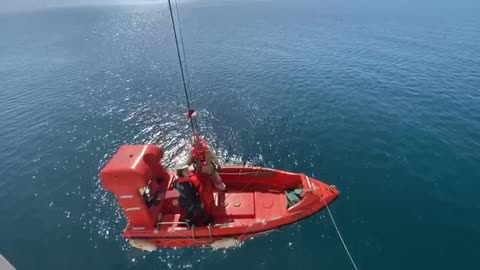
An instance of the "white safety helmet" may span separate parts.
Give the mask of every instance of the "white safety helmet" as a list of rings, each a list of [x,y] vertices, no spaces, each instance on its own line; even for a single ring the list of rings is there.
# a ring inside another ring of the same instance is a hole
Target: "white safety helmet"
[[[187,164],[183,162],[178,162],[175,167],[176,170],[183,170],[188,168],[189,167],[188,164]]]

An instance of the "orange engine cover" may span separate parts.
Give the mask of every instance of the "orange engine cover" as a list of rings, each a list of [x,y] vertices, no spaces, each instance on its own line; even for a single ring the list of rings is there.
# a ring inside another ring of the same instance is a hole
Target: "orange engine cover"
[[[163,156],[163,150],[159,147],[152,145],[125,145],[120,148],[103,170],[101,174],[101,180],[102,184],[105,189],[114,193],[125,213],[129,221],[129,226],[134,227],[144,227],[146,228],[153,227],[156,219],[151,214],[140,191],[140,189],[151,184],[150,188],[159,189],[155,185],[157,181],[152,181],[158,179],[169,179],[169,175],[160,163]]]

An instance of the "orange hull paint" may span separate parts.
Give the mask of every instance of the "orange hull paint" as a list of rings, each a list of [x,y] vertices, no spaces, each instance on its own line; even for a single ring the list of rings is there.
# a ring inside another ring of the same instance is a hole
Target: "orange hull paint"
[[[304,219],[318,212],[338,197],[340,193],[336,188],[301,174],[266,168],[233,166],[223,168],[221,176],[228,188],[228,192],[213,192],[214,200],[209,210],[215,221],[211,227],[203,226],[189,228],[182,220],[184,213],[177,204],[178,192],[172,188],[173,174],[165,174],[163,167],[147,169],[153,164],[159,164],[163,152],[157,151],[158,156],[150,156],[143,166],[144,159],[140,154],[156,152],[156,146],[149,146],[147,151],[141,146],[123,146],[102,172],[102,184],[109,190],[115,193],[130,222],[124,232],[124,238],[134,239],[148,246],[159,247],[185,247],[213,245],[219,241],[230,239],[237,241],[243,241],[272,231]],[[149,207],[142,204],[135,193],[143,185],[138,183],[143,176],[144,183],[150,185],[151,191],[155,196],[156,203]],[[305,194],[301,201],[288,209],[285,190],[303,187]],[[209,179],[203,178],[201,180],[208,185]],[[160,177],[161,181],[152,181]]]

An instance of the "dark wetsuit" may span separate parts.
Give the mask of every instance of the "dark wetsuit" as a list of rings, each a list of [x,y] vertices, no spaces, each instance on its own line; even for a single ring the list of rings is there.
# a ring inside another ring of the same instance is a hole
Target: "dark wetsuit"
[[[179,200],[179,204],[186,212],[185,221],[191,225],[196,224],[200,222],[204,225],[209,223],[210,219],[206,213],[204,205],[202,202],[200,194],[202,192],[203,188],[200,182],[194,174],[190,172],[189,178],[180,178],[174,183],[174,187],[178,190],[180,195]]]

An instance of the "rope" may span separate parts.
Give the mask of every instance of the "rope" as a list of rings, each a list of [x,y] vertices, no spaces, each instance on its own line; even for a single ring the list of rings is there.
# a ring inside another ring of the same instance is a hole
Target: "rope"
[[[331,220],[334,226],[344,248],[351,262],[354,269],[357,270],[359,270],[358,269],[355,262],[354,262],[353,258],[350,253],[337,225],[333,216],[328,206],[328,205],[321,195],[319,195],[319,196],[324,203],[325,205]]]
[[[246,229],[241,235],[237,237],[238,241],[239,244],[241,240],[242,241],[244,241],[240,239],[246,234],[246,233],[250,231],[250,230],[253,226],[254,222],[250,222]]]
[[[180,52],[177,34],[176,29],[175,22],[172,9],[171,0],[168,0],[168,2],[170,14],[175,41],[177,54],[180,67],[184,91],[186,99],[187,106],[189,113],[192,111],[188,94],[187,88],[182,60]],[[195,135],[195,132],[194,125],[192,117],[190,117],[190,123],[193,135]]]
[[[181,26],[181,22],[179,13],[178,8],[178,2],[179,1],[175,0],[175,8],[176,12],[179,35],[181,43],[183,57],[184,61],[184,65],[186,78],[186,82],[188,89],[190,89],[189,80],[188,81],[189,76],[188,71],[187,62],[185,50],[183,35]]]

